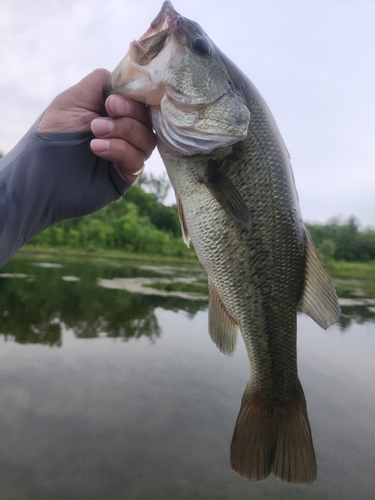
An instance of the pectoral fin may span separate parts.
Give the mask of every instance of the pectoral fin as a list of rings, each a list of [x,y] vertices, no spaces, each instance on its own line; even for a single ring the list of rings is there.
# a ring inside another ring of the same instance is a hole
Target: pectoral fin
[[[316,248],[308,231],[306,229],[306,254],[305,277],[304,288],[301,300],[298,304],[302,311],[311,317],[322,328],[326,329],[338,320],[341,311],[336,293],[332,281],[325,268],[322,260]]]
[[[185,218],[182,204],[179,197],[178,196],[175,192],[177,208],[180,222],[182,235],[184,241],[187,246],[189,247],[190,243],[190,238],[189,236]]]
[[[236,349],[238,325],[228,312],[223,303],[215,287],[209,279],[209,331],[211,338],[221,352],[229,356],[233,354]]]
[[[251,215],[240,193],[230,180],[219,168],[217,164],[214,160],[209,160],[206,171],[206,176],[202,181],[220,204],[229,216],[240,224],[246,229],[250,231],[251,227]]]

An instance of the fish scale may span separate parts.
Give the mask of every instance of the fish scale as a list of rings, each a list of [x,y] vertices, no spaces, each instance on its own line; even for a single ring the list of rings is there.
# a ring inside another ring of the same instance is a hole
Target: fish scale
[[[158,140],[158,148],[175,191],[184,240],[193,242],[195,251],[208,276],[209,290],[209,334],[219,349],[226,354],[233,354],[240,329],[250,361],[251,377],[244,393],[231,444],[231,464],[235,471],[251,480],[265,479],[271,472],[282,480],[294,483],[312,483],[316,476],[316,463],[305,400],[297,369],[296,310],[298,306],[324,328],[337,321],[340,311],[335,290],[302,220],[288,152],[272,115],[262,97],[252,83],[215,45],[198,24],[179,15],[168,0],[147,32],[137,41],[132,43],[128,53],[112,73],[107,90],[150,104],[150,113]]]

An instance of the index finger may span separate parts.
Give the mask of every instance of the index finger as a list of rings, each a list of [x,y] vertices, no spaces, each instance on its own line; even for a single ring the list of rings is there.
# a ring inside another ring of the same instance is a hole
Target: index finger
[[[105,107],[109,117],[114,118],[123,117],[125,116],[134,119],[148,127],[152,127],[151,121],[149,115],[148,108],[142,103],[124,97],[119,95],[113,94],[108,97],[105,102]]]

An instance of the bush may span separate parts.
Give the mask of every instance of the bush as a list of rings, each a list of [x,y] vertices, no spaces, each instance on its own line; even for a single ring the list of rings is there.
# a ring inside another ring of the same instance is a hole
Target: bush
[[[124,197],[95,213],[85,217],[63,221],[46,230],[32,240],[29,244],[43,246],[81,248],[91,251],[98,249],[110,249],[133,253],[148,254],[160,254],[174,256],[190,256],[194,253],[186,247],[182,240],[180,226],[176,206],[164,206],[153,194],[144,192],[139,186],[133,186]]]

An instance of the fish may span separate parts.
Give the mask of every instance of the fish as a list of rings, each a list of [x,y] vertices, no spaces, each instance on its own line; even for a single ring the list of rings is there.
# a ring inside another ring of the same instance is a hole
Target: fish
[[[303,222],[288,151],[269,108],[252,82],[213,42],[198,24],[181,16],[167,0],[144,35],[131,43],[128,52],[111,74],[106,90],[107,94],[115,93],[144,103],[148,106],[160,153],[175,193],[183,238],[187,245],[192,242],[199,260],[207,273],[209,286],[208,331],[214,343],[225,355],[234,355],[240,330],[249,357],[251,376],[244,392],[230,448],[231,465],[236,472],[250,480],[264,480],[271,474],[288,483],[311,484],[317,476],[316,460],[304,393],[298,376],[296,339],[297,335],[296,317],[298,308],[308,315],[324,330],[339,319],[340,309],[334,287],[320,256]]]

